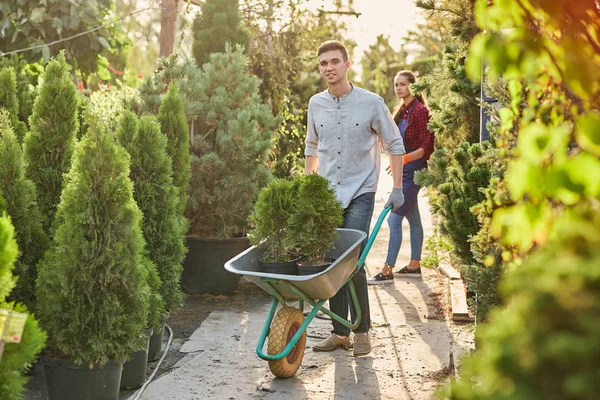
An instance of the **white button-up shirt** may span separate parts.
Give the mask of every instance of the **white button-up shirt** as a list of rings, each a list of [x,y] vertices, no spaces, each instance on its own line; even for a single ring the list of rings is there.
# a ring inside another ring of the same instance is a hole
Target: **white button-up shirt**
[[[313,96],[309,102],[305,156],[319,156],[318,174],[328,179],[344,209],[348,206],[353,199],[366,192],[376,192],[380,168],[380,155],[377,138],[379,137],[384,150],[390,155],[401,155],[406,152],[398,128],[382,98],[374,93],[353,86],[351,91],[338,99],[326,90]]]

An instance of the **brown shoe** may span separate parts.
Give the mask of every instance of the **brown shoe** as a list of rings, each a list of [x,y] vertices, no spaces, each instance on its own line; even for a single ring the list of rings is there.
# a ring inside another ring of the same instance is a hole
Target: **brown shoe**
[[[360,356],[369,354],[371,352],[372,348],[370,344],[369,333],[354,333],[354,348],[353,352],[354,356]]]
[[[349,341],[349,336],[339,336],[336,334],[332,333],[329,337],[324,340],[319,342],[313,346],[313,351],[332,351],[340,347],[345,349],[349,347],[350,339]]]

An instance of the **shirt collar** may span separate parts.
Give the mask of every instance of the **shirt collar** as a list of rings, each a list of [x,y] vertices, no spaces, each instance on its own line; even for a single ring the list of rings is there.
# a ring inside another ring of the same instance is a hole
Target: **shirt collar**
[[[351,86],[351,90],[347,93],[343,95],[339,98],[339,101],[341,101],[346,98],[350,96],[353,92],[355,87],[352,82],[349,82]],[[326,89],[326,92],[329,97],[336,101],[338,101],[337,97],[330,93],[328,89]]]
[[[413,99],[408,105],[402,104],[400,110],[403,111],[407,109],[412,108],[416,103],[417,99],[415,96]]]

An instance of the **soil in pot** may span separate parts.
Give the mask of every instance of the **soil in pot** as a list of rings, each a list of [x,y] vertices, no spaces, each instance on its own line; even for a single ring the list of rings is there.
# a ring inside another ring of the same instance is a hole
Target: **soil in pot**
[[[306,259],[297,263],[298,275],[308,275],[317,274],[327,269],[335,260],[334,258],[326,258],[322,264],[318,264],[316,265],[312,263],[307,263]]]

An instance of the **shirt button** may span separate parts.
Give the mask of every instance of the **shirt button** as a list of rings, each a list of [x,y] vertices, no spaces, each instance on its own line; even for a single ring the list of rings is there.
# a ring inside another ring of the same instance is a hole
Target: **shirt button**
[[[341,107],[338,107],[338,109],[341,109]]]
[[[341,137],[339,137],[337,138],[341,140]]]
[[[341,152],[336,152],[339,154],[341,154]]]
[[[336,184],[340,185],[342,183],[339,182]]]
[[[341,167],[339,166],[336,168],[341,169]]]
[[[342,122],[338,122],[338,126],[340,123]]]

